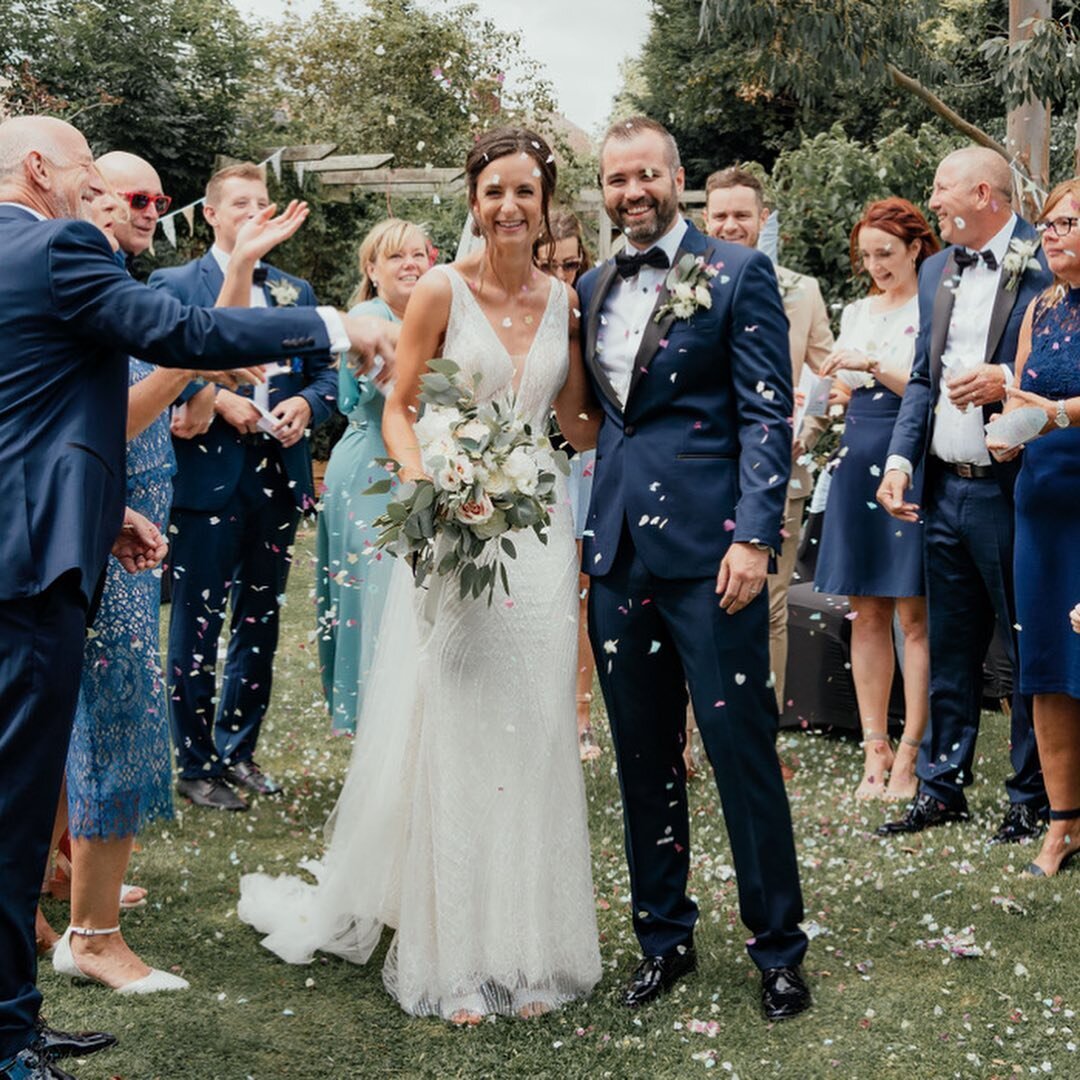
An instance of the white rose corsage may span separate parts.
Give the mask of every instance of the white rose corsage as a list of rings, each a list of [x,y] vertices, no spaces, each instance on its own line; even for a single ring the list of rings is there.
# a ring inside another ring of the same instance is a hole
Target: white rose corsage
[[[717,269],[705,262],[704,258],[687,253],[669,270],[664,282],[669,294],[667,301],[657,310],[654,319],[659,324],[668,314],[680,319],[690,319],[698,310],[711,308],[713,302],[708,282],[718,274]]]
[[[300,290],[290,282],[281,278],[266,281],[266,286],[272,297],[276,306],[281,307],[295,306],[300,296]]]
[[[1006,290],[1015,291],[1026,270],[1041,270],[1041,265],[1035,256],[1039,246],[1039,240],[1024,240],[1015,238],[1010,241],[1008,249],[1002,261],[1002,269],[1006,277],[1004,286]]]

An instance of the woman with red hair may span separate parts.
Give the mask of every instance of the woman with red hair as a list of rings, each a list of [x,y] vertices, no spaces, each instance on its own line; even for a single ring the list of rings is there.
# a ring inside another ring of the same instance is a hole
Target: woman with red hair
[[[844,433],[831,481],[815,578],[816,591],[849,596],[851,611],[851,663],[863,737],[864,776],[855,794],[859,798],[911,799],[917,791],[915,764],[928,713],[929,662],[921,526],[896,521],[883,512],[874,498],[912,363],[918,329],[917,269],[921,262],[940,248],[923,215],[908,201],[894,196],[871,203],[851,232],[851,259],[855,272],[870,275],[870,294],[844,308],[837,346],[820,370],[851,388]],[[899,746],[894,753],[888,737],[888,707],[894,671],[893,621],[898,614],[904,642],[905,723]],[[913,486],[922,484],[917,472]]]

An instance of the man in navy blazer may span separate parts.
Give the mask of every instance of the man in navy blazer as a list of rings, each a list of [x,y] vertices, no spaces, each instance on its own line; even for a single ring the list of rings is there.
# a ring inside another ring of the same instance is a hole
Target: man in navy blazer
[[[698,909],[687,893],[689,830],[683,755],[687,684],[705,747],[716,774],[738,879],[741,916],[752,933],[749,953],[762,972],[762,1003],[770,1020],[795,1016],[811,1003],[799,969],[808,941],[799,924],[803,911],[789,808],[776,753],[777,707],[770,676],[766,572],[777,551],[790,468],[792,392],[787,324],[774,271],[764,254],[704,236],[677,213],[683,178],[675,142],[662,125],[638,116],[609,129],[601,151],[601,180],[606,211],[628,238],[628,252],[588,273],[580,282],[585,358],[603,413],[582,564],[591,576],[589,626],[612,730],[621,784],[635,930],[644,954],[627,987],[623,1002],[633,1008],[650,1001],[697,965],[692,936]]]
[[[0,1080],[46,1080],[68,1076],[51,1063],[56,1056],[80,1054],[109,1045],[110,1038],[73,1039],[43,1028],[38,1017],[34,919],[76,702],[85,630],[111,548],[130,570],[153,564],[161,541],[154,528],[136,516],[123,536],[128,354],[138,355],[167,366],[189,368],[194,361],[232,366],[258,358],[325,353],[332,326],[368,358],[391,347],[380,325],[306,311],[287,312],[203,311],[137,284],[117,262],[103,233],[78,217],[104,189],[85,139],[72,126],[51,118],[21,117],[0,124],[0,410],[0,500],[6,519],[0,538],[0,1013]]]
[[[1012,376],[1020,327],[1028,304],[1051,280],[1040,250],[1038,271],[1025,265],[1037,247],[1036,230],[1011,211],[1012,176],[1007,162],[992,150],[973,146],[950,153],[938,166],[929,206],[937,216],[942,239],[952,245],[923,263],[919,276],[920,329],[912,372],[894,428],[877,500],[896,518],[918,521],[920,508],[905,498],[913,468],[925,461],[924,526],[930,645],[930,720],[916,764],[920,792],[903,817],[878,828],[881,835],[908,833],[969,816],[963,788],[971,784],[981,706],[982,666],[995,626],[1016,669],[1017,649],[1013,589],[1013,486],[1018,463],[994,463],[985,446],[984,423],[1002,408],[1006,383]],[[1011,759],[1015,774],[1005,782],[1011,805],[992,842],[1013,842],[1037,835],[1049,810],[1033,730],[1031,700],[1014,691],[1011,716]]]
[[[243,811],[248,805],[229,784],[263,795],[281,790],[255,762],[257,738],[270,698],[280,611],[299,514],[315,503],[306,430],[329,417],[336,399],[337,377],[329,352],[295,358],[290,369],[269,379],[265,386],[216,390],[213,421],[205,434],[173,440],[177,461],[170,531],[172,596],[167,665],[171,719],[180,774],[178,791],[196,805]],[[241,226],[270,204],[266,184],[259,166],[245,162],[219,171],[207,183],[204,213],[214,232],[214,246],[202,258],[152,274],[149,284],[187,303],[211,306],[217,302]],[[309,283],[263,263],[243,300],[253,306],[315,308],[317,301]],[[216,685],[217,644],[228,604],[232,610],[231,632],[221,688]],[[276,418],[273,435],[258,427],[267,410]]]

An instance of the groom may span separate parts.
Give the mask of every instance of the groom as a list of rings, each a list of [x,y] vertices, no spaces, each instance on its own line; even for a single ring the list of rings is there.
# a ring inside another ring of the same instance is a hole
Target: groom
[[[780,526],[790,468],[792,392],[786,321],[774,273],[767,257],[739,245],[709,239],[680,217],[677,203],[685,181],[676,144],[665,128],[642,116],[612,126],[601,145],[601,181],[606,212],[627,237],[627,252],[587,274],[580,283],[586,362],[604,413],[582,561],[591,576],[589,626],[612,730],[621,784],[635,928],[644,955],[624,992],[628,1008],[651,1001],[697,965],[692,936],[698,908],[688,896],[689,829],[683,751],[687,684],[699,728],[717,779],[737,874],[741,915],[750,932],[749,953],[762,972],[762,1003],[768,1020],[786,1019],[807,1009],[811,999],[799,968],[808,941],[798,925],[803,911],[790,815],[775,748],[777,708],[769,677],[767,570],[781,544]],[[666,286],[670,265],[681,283],[673,295]]]

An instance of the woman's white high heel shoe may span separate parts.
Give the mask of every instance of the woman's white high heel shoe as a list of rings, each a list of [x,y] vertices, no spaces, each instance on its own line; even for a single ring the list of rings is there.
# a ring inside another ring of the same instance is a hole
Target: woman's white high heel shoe
[[[72,934],[87,937],[101,936],[120,932],[120,927],[105,929],[91,929],[69,926],[52,950],[52,963],[55,971],[70,978],[108,985],[102,980],[83,972],[76,962],[71,945]],[[132,995],[185,990],[191,986],[185,979],[158,969],[152,969],[148,975],[113,989],[117,994]]]

